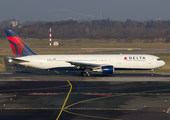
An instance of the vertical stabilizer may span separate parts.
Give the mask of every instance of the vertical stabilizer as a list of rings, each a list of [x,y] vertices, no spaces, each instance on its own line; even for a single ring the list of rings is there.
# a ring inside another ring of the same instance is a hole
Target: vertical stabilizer
[[[7,38],[9,41],[9,43],[13,52],[15,56],[15,57],[19,57],[31,55],[35,55],[37,54],[33,52],[20,38],[11,30],[5,30]]]

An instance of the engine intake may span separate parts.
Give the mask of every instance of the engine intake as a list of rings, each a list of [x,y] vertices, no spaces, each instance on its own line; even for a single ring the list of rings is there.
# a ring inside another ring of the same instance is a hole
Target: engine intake
[[[103,66],[101,67],[102,71],[102,74],[113,74],[114,70],[114,66]]]

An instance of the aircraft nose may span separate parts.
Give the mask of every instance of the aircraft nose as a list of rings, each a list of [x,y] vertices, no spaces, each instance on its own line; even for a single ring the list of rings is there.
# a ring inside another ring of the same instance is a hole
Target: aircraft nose
[[[166,62],[162,61],[162,66],[166,64],[164,63]]]

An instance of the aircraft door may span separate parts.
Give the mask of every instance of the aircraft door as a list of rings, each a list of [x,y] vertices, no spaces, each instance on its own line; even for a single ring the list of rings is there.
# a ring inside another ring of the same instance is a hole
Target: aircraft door
[[[117,60],[118,64],[121,64],[122,62],[121,57],[118,57]]]

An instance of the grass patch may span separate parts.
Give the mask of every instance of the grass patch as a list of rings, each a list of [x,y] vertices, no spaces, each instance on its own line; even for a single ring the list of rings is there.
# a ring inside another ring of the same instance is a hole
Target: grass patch
[[[37,48],[50,48],[48,47],[56,48],[54,47],[61,48],[169,48],[170,44],[170,43],[117,43],[107,42],[103,42],[85,41],[87,42],[83,41],[78,41],[80,42],[74,41],[65,41],[59,40],[59,44],[60,43],[63,45],[59,46],[49,46],[49,40],[47,39],[40,40],[38,39],[23,39],[23,40],[29,47],[34,48],[34,47]],[[10,47],[7,39],[0,39],[0,47]],[[53,38],[53,42],[58,40],[54,40]]]
[[[0,72],[5,72],[5,66],[4,61],[1,57],[0,59]]]
[[[111,53],[111,52],[114,53],[114,52],[117,53],[127,52],[131,53],[129,52],[140,51],[146,51],[144,50],[134,50],[130,51],[126,50],[121,50],[105,49],[32,49],[35,53],[40,54],[70,54],[74,53],[72,54],[76,53],[74,54],[89,53],[87,54],[96,53],[106,53],[104,54]],[[3,56],[14,56],[12,51],[9,47],[9,49],[0,49],[0,55]],[[91,52],[92,51],[94,52]]]

